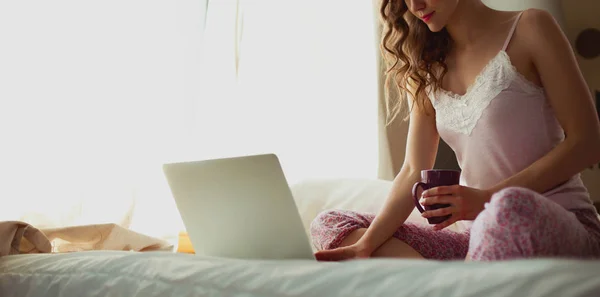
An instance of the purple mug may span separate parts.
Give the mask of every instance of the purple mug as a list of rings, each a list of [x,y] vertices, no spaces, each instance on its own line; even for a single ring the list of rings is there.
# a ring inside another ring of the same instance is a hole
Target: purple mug
[[[420,186],[424,190],[425,190],[441,186],[459,185],[460,177],[460,171],[454,170],[421,170],[421,181],[414,184],[412,191],[415,204],[418,210],[422,213],[428,210],[432,210],[451,206],[448,204],[439,204],[427,205],[424,210],[423,207],[419,202],[419,197],[417,197],[417,191]],[[433,217],[427,219],[430,224],[438,224],[448,219],[452,215],[448,215],[440,217]]]

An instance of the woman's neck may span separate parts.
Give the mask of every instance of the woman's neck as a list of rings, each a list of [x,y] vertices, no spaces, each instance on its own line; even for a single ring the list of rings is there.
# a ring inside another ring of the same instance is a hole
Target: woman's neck
[[[488,31],[488,21],[494,16],[494,10],[488,7],[479,0],[461,0],[458,4],[454,13],[450,18],[446,27],[454,43],[455,47],[460,48],[468,48],[473,44]]]

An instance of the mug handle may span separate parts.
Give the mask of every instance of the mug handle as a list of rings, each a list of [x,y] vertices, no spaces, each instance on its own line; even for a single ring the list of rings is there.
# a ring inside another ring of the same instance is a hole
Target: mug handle
[[[417,191],[419,187],[422,187],[426,185],[426,184],[422,182],[418,182],[416,183],[415,183],[412,189],[412,193],[414,200],[415,204],[417,208],[421,213],[425,212],[425,211],[419,202],[419,200],[417,196]]]

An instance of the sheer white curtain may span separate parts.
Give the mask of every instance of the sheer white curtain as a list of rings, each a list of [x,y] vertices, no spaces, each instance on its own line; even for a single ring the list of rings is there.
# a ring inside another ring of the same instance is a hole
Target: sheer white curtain
[[[186,156],[195,149],[192,142],[193,105],[199,96],[201,78],[200,65],[201,52],[200,41],[203,23],[201,16],[205,8],[200,1],[120,0],[87,1],[65,0],[41,1],[0,1],[0,133],[2,140],[0,151],[0,200],[0,220],[21,219],[41,227],[112,222],[130,226],[146,233],[161,235],[172,230],[179,220],[161,172],[160,163]]]
[[[0,8],[0,129],[2,143],[0,150],[0,220],[24,220],[40,227],[109,222],[115,222],[147,234],[164,238],[181,230],[182,226],[161,170],[161,164],[167,162],[272,152],[277,153],[291,182],[306,178],[327,177],[376,177],[377,162],[377,88],[371,2],[330,0],[325,1],[251,0],[241,2],[216,0],[210,2],[203,48],[202,43],[204,1],[117,0],[91,1],[60,0],[32,1],[1,1]]]
[[[377,70],[372,3],[368,1],[316,0],[299,1],[283,0],[218,0],[210,2],[206,35],[207,95],[203,97],[201,105],[206,114],[200,120],[200,130],[205,136],[205,154],[212,156],[275,152],[279,155],[287,175],[292,181],[309,177],[376,177],[377,171]],[[215,130],[214,123],[222,128]]]

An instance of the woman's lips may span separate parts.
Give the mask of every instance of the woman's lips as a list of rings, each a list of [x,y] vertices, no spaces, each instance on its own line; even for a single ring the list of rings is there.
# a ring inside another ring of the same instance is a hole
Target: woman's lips
[[[422,19],[424,22],[428,22],[432,17],[435,12],[432,12],[428,14],[423,16]]]

